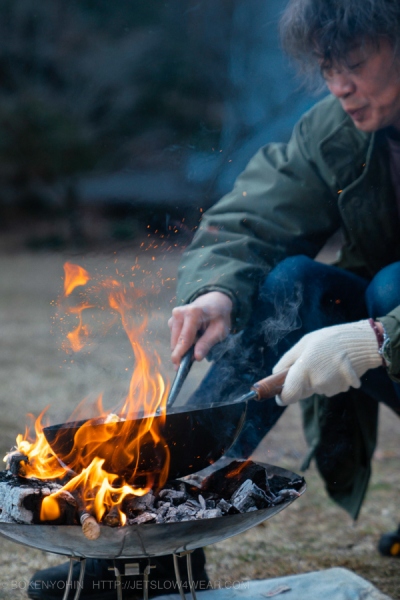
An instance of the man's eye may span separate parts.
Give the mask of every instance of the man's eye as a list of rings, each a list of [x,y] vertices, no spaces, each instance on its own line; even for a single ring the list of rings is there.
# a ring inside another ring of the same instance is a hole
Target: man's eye
[[[348,65],[348,67],[347,67],[350,71],[354,71],[360,68],[364,63],[364,61],[359,61],[359,62],[352,64]]]

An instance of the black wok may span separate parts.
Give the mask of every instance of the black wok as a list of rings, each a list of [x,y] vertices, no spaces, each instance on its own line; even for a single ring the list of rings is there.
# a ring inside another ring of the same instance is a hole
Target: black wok
[[[105,460],[103,468],[108,472],[124,476],[128,482],[140,485],[142,476],[144,485],[146,475],[160,473],[169,453],[169,479],[174,479],[199,471],[218,460],[233,445],[241,430],[245,419],[248,400],[252,399],[261,400],[269,398],[280,392],[286,373],[282,373],[268,377],[255,384],[249,393],[230,404],[220,403],[190,410],[185,407],[169,408],[167,414],[154,416],[152,426],[159,434],[162,441],[155,441],[152,434],[148,432],[142,437],[140,450],[129,456],[127,452],[123,452],[132,440],[136,439],[149,417],[106,424],[102,419],[65,423],[44,428],[45,438],[61,463],[77,473],[88,466],[96,456]],[[86,445],[88,433],[92,437],[107,441],[96,444]]]

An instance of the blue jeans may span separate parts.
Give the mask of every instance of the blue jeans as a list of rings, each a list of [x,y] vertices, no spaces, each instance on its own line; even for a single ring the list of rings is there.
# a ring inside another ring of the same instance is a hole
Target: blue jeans
[[[306,333],[325,327],[372,317],[383,316],[400,304],[400,262],[391,264],[382,270],[370,281],[336,267],[322,264],[303,256],[296,256],[285,259],[269,274],[261,288],[249,325],[240,334],[230,337],[211,351],[212,366],[201,383],[188,402],[199,406],[213,402],[232,400],[247,392],[254,382],[270,374],[278,359]],[[246,421],[242,431],[230,454],[248,457],[264,436],[274,425],[284,410],[272,399],[261,402],[249,402]],[[375,402],[383,402],[400,415],[400,385],[391,381],[383,367],[368,371],[362,378],[362,388]],[[341,394],[329,406],[337,406],[338,412],[337,422],[340,428],[340,412],[346,401],[346,394]]]

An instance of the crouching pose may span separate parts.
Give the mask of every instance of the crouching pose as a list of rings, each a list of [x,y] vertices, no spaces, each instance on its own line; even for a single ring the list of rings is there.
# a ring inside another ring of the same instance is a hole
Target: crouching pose
[[[244,432],[233,450],[242,456],[248,455],[281,415],[284,406],[301,400],[310,458],[314,456],[331,496],[356,519],[365,495],[376,438],[378,403],[383,402],[400,415],[400,4],[387,0],[290,0],[281,23],[284,46],[299,63],[304,75],[320,72],[330,93],[299,120],[288,144],[271,144],[259,150],[237,181],[232,191],[206,212],[193,241],[186,252],[179,271],[178,302],[170,320],[172,359],[175,364],[195,341],[195,359],[211,358],[214,364],[190,401],[199,404],[223,398],[228,400],[249,389],[249,385],[273,371],[289,368],[283,390],[276,402],[251,404]],[[314,259],[330,237],[340,229],[345,240],[334,265],[321,264]]]

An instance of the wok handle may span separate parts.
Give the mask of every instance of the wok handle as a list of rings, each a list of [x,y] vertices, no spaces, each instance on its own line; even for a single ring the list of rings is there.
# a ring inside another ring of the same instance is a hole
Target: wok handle
[[[282,391],[285,380],[289,369],[284,370],[269,376],[255,383],[251,388],[252,391],[256,392],[257,395],[256,400],[261,401],[279,395]]]

